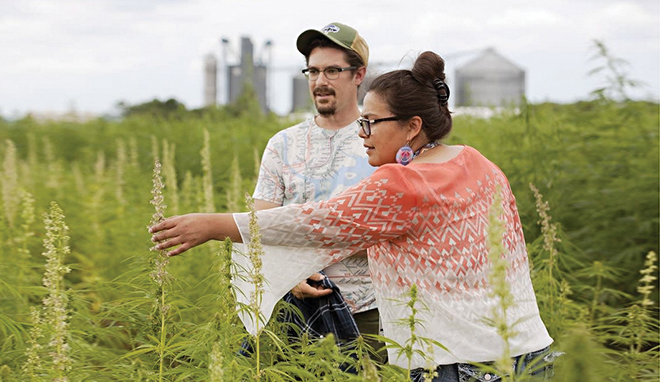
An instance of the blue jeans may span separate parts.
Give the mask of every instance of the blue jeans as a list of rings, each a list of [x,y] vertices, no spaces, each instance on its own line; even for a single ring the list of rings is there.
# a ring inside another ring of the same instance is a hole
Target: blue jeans
[[[514,369],[516,374],[520,375],[524,374],[536,376],[539,381],[548,381],[553,375],[553,361],[559,353],[551,352],[549,347],[540,350],[515,357],[512,360]],[[471,364],[459,363],[447,365],[440,365],[436,370],[437,375],[431,380],[434,382],[496,382],[501,380],[501,376],[488,372],[484,371],[477,366]],[[421,368],[411,370],[411,380],[414,382],[424,382],[424,376],[428,371]],[[484,363],[484,365],[492,365],[492,363]]]

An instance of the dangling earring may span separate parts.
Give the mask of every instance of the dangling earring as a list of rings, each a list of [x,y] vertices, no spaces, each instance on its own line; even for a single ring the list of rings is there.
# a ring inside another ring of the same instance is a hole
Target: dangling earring
[[[409,144],[409,142],[407,142],[404,146],[399,149],[396,154],[396,162],[405,166],[411,162],[413,158],[414,151],[412,149]]]

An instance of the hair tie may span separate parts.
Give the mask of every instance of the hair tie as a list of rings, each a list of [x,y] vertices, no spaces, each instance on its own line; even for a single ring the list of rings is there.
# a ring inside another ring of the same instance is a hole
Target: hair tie
[[[442,80],[439,78],[437,78],[433,80],[433,85],[435,89],[438,94],[438,99],[441,105],[446,106],[450,95],[450,90],[446,83]]]

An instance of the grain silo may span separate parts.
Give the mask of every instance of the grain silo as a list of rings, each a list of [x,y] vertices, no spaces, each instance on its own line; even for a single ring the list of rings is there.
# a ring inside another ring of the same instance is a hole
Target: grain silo
[[[217,60],[213,54],[209,54],[205,57],[204,64],[204,106],[212,106],[216,105],[217,101]]]
[[[292,78],[292,105],[291,112],[306,111],[311,111],[313,108],[313,102],[311,99],[309,91],[309,83],[307,78],[299,72],[298,72],[296,76]]]
[[[247,37],[241,37],[241,60],[239,64],[228,66],[228,71],[227,75],[229,103],[235,102],[242,93],[244,85],[248,83],[253,87],[263,111],[268,112],[267,97],[267,67],[260,63],[255,63],[253,56],[254,49],[251,40]]]
[[[513,104],[518,104],[525,93],[525,71],[520,68],[491,48],[484,50],[481,55],[456,70],[454,92],[456,93],[455,106],[509,106]]]

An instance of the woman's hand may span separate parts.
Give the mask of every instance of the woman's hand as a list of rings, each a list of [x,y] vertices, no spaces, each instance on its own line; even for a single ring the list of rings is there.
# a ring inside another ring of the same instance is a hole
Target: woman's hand
[[[149,232],[153,234],[152,241],[158,244],[154,247],[159,250],[166,250],[178,245],[180,247],[168,252],[168,256],[176,256],[194,247],[204,243],[212,239],[217,239],[231,236],[227,231],[223,236],[222,231],[223,223],[231,222],[235,231],[238,232],[231,216],[227,214],[194,213],[178,216],[174,216],[166,219],[150,228]]]

